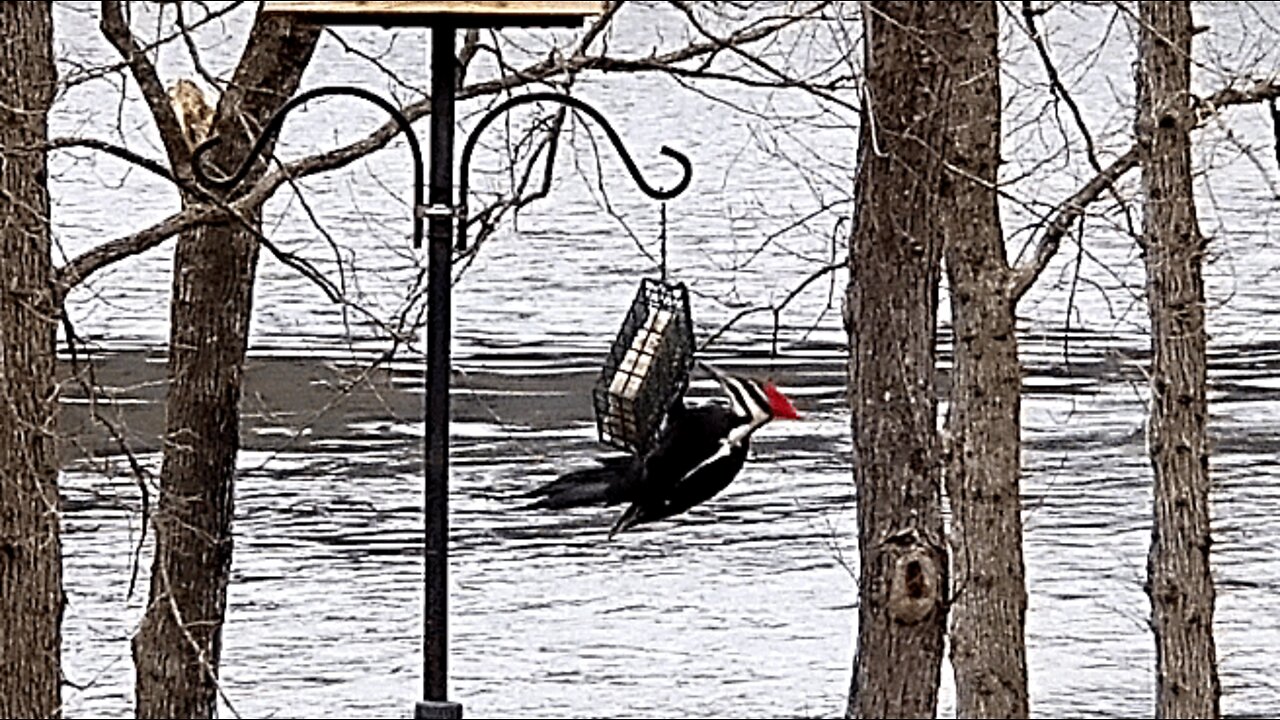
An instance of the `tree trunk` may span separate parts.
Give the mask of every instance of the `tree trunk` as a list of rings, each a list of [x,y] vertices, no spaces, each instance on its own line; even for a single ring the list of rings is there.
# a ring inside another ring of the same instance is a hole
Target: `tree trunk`
[[[1153,352],[1148,448],[1154,472],[1154,518],[1146,588],[1152,603],[1157,662],[1156,717],[1218,718],[1220,693],[1213,628],[1215,593],[1210,570],[1209,463],[1206,436],[1206,345],[1202,267],[1205,243],[1199,232],[1193,195],[1189,131],[1195,124],[1189,87],[1192,23],[1189,2],[1140,2],[1137,132],[1141,154],[1144,201],[1143,242],[1146,258]]]
[[[939,215],[946,237],[944,252],[950,284],[955,333],[954,356],[946,434],[946,484],[952,512],[950,533],[954,595],[951,611],[951,657],[955,673],[958,718],[1025,718],[1028,714],[1025,626],[1026,598],[1020,493],[1020,367],[1017,346],[1013,276],[1007,261],[996,192],[1001,137],[997,7],[991,3],[977,3],[956,23],[954,40],[947,42],[954,85],[949,163],[958,171],[949,175],[950,203]]]
[[[258,247],[254,234],[234,221],[181,234],[175,255],[166,429],[159,503],[155,519],[156,551],[152,570],[149,604],[133,646],[137,677],[138,717],[208,718],[215,716],[221,635],[231,563],[234,481],[239,439],[239,403]],[[244,127],[260,127],[294,93],[316,43],[319,29],[283,20],[258,18],[234,78],[217,109],[212,132],[225,140],[211,155],[212,163],[226,173],[239,166],[252,141]]]
[[[54,378],[57,310],[52,293],[50,215],[46,164],[47,116],[54,96],[56,73],[53,56],[51,7],[48,2],[0,3],[0,117],[0,292],[0,718],[48,718],[61,716],[60,659],[63,600],[55,435],[56,401]]]
[[[942,520],[936,424],[935,359],[937,298],[943,235],[937,220],[945,177],[939,158],[944,150],[951,83],[935,39],[968,11],[962,4],[915,2],[875,2],[866,16],[866,99],[861,126],[854,232],[851,239],[850,278],[846,319],[850,333],[850,397],[853,413],[853,465],[858,507],[860,568],[858,638],[848,710],[849,717],[930,717],[935,714],[946,619],[947,557]]]

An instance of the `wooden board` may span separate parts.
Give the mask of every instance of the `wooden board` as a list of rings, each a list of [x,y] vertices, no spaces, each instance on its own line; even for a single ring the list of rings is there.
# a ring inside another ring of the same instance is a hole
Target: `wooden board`
[[[263,14],[296,14],[319,24],[363,24],[391,26],[453,25],[459,27],[546,26],[574,26],[582,24],[586,18],[603,14],[606,3],[595,0],[582,1],[502,0],[400,0],[331,1],[315,0],[267,0],[263,5]]]

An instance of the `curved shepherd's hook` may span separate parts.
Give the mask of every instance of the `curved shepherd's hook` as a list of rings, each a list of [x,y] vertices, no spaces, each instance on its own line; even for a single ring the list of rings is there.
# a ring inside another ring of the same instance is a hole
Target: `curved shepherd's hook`
[[[668,190],[656,189],[646,181],[625,147],[619,135],[601,113],[585,102],[575,97],[561,93],[549,92],[535,92],[508,99],[487,112],[479,121],[465,143],[461,159],[459,197],[457,247],[460,252],[466,249],[467,231],[467,197],[469,189],[469,168],[472,154],[479,136],[499,115],[516,106],[545,101],[556,102],[573,108],[590,116],[602,127],[638,187],[649,197],[659,200],[673,199],[687,189],[692,177],[692,165],[687,156],[665,145],[660,149],[659,153],[675,160],[682,167],[683,176],[675,186]]]
[[[313,89],[298,95],[283,106],[271,118],[239,167],[230,177],[216,178],[210,176],[205,172],[202,161],[205,154],[224,141],[218,136],[209,138],[197,145],[193,152],[192,163],[194,176],[201,185],[214,189],[227,190],[236,186],[246,178],[254,164],[263,153],[266,145],[278,135],[288,113],[294,108],[318,97],[344,95],[361,98],[377,105],[390,114],[406,137],[413,158],[414,182],[413,212],[414,218],[414,248],[421,248],[423,233],[422,213],[424,188],[424,166],[419,142],[410,122],[396,106],[369,91],[357,87],[335,86],[326,86]]]

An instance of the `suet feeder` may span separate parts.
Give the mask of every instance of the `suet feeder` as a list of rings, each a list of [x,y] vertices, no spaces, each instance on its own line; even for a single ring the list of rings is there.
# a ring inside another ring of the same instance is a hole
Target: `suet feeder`
[[[610,351],[592,393],[600,441],[638,455],[652,448],[668,409],[683,396],[694,361],[694,340],[688,292],[683,283],[672,283],[644,278]]]

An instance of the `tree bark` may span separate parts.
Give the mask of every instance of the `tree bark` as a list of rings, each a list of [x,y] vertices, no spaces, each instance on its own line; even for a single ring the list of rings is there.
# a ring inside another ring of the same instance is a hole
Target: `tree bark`
[[[953,587],[950,640],[959,718],[1027,718],[1028,712],[1025,630],[1026,598],[1020,491],[1020,374],[1015,317],[1014,274],[1007,262],[996,189],[1001,137],[997,7],[990,3],[977,3],[955,25],[953,38],[945,44],[951,53],[947,71],[953,73],[954,90],[949,165],[956,169],[948,177],[949,203],[938,216],[946,235],[944,251],[950,286],[955,342],[946,435],[946,485],[950,502]]]
[[[254,234],[241,225],[228,221],[181,234],[175,254],[166,428],[159,502],[155,518],[156,550],[152,571],[149,604],[133,646],[137,677],[138,717],[212,718],[216,713],[217,679],[231,559],[234,482],[239,440],[239,403],[258,247]],[[284,20],[258,17],[231,84],[218,105],[212,132],[225,140],[211,155],[212,163],[226,173],[238,166],[253,141],[245,127],[259,128],[294,93],[318,39],[319,29]],[[242,187],[247,189],[257,176],[252,174]]]
[[[937,220],[945,179],[941,158],[946,142],[951,81],[936,39],[969,10],[959,3],[875,2],[866,14],[866,95],[861,126],[846,322],[850,332],[850,397],[853,413],[853,467],[858,507],[860,568],[858,638],[847,714],[851,717],[932,717],[935,713],[946,621],[947,553],[943,532],[936,423],[935,366],[936,319],[943,234]]]
[[[1190,53],[1193,30],[1189,2],[1140,2],[1137,132],[1141,157],[1144,200],[1143,244],[1145,252],[1153,353],[1148,446],[1154,473],[1154,512],[1147,589],[1152,604],[1157,663],[1156,717],[1218,718],[1220,693],[1213,628],[1215,593],[1210,569],[1209,462],[1206,435],[1206,344],[1202,271],[1205,242],[1199,231],[1193,194],[1189,131],[1196,125],[1190,94]]]
[[[52,46],[51,6],[48,2],[0,3],[0,107],[0,282],[0,718],[48,718],[61,716],[60,669],[61,623],[64,608],[55,441],[56,399],[54,380],[57,311],[52,286],[50,215],[46,165],[47,117],[54,95],[56,76]]]

